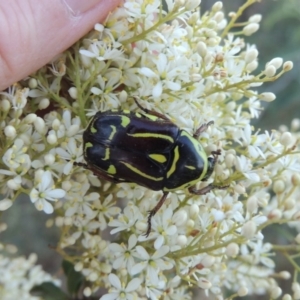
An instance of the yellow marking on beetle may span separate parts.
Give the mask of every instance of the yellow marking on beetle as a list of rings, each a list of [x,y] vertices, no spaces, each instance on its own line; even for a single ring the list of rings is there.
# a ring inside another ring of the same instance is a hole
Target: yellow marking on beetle
[[[88,130],[93,133],[96,133],[97,131],[97,130],[94,126],[94,124],[96,120],[96,114],[89,122],[86,130]]]
[[[94,124],[96,120],[96,117],[94,117],[90,122],[88,126],[90,131],[93,133],[96,133],[97,131],[96,127],[94,127]]]
[[[135,133],[133,134],[127,134],[130,136],[140,138],[140,137],[145,138],[153,138],[164,139],[170,141],[172,143],[174,143],[174,139],[171,137],[167,135],[152,133]]]
[[[95,127],[91,126],[90,129],[91,133],[96,133],[97,131],[97,129]]]
[[[114,135],[116,132],[116,127],[112,125],[109,126],[112,128],[112,131],[108,139],[111,140],[113,139]]]
[[[126,127],[130,122],[130,118],[126,116],[123,116],[122,114],[121,119],[121,125],[122,127]]]
[[[144,114],[144,116],[145,116],[149,119],[153,121],[157,121],[155,120],[160,119],[158,117],[150,114]]]
[[[153,177],[147,174],[142,172],[138,169],[134,167],[128,163],[124,162],[120,162],[122,163],[129,169],[134,172],[138,174],[139,175],[151,180],[155,181],[159,181],[163,180],[163,177]]]
[[[105,153],[105,157],[101,160],[108,160],[110,157],[110,149],[108,148],[106,148]]]
[[[207,156],[204,150],[201,145],[196,139],[189,135],[186,131],[182,130],[181,135],[187,137],[192,144],[194,148],[203,161],[203,167],[202,172],[199,178],[198,177],[198,181],[200,181],[203,179],[207,172],[208,165],[208,161]],[[196,181],[195,182],[196,184]]]
[[[161,154],[150,154],[149,157],[156,161],[160,163],[165,163],[167,160],[166,156],[165,156]]]
[[[190,182],[186,183],[181,186],[170,189],[166,188],[163,188],[163,191],[166,192],[173,192],[179,190],[184,190],[194,185],[199,182],[199,179],[198,178]]]
[[[84,148],[83,151],[85,156],[87,156],[87,148],[89,148],[93,146],[93,144],[89,142],[88,142],[84,144]]]
[[[137,118],[141,118],[143,116],[139,113],[135,113],[135,115]]]
[[[168,172],[167,173],[167,178],[168,178],[173,174],[176,169],[176,164],[179,159],[179,149],[177,145],[174,150],[174,159],[170,168]]]
[[[107,171],[108,173],[114,175],[112,174],[116,174],[116,169],[114,165],[110,165]]]
[[[192,186],[196,184],[203,179],[207,172],[208,164],[207,156],[201,145],[196,139],[189,135],[186,131],[182,130],[181,135],[182,136],[186,136],[191,143],[194,148],[203,161],[203,167],[202,172],[199,176],[199,177],[191,181],[180,186],[178,186],[172,189],[164,188],[163,191],[166,192],[171,192],[182,189],[185,189]],[[169,173],[175,165],[175,157],[172,165],[168,173],[169,176]],[[170,175],[172,174],[171,172]]]
[[[191,170],[195,170],[196,168],[193,166],[191,166],[185,165],[185,167]]]
[[[86,144],[85,142],[85,148],[93,147],[93,144],[91,142],[87,142]]]

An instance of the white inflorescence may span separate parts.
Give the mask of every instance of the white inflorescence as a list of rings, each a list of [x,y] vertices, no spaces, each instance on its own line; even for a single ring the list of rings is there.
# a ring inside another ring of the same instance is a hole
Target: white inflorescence
[[[196,286],[207,295],[214,295],[223,300],[225,288],[240,296],[269,293],[271,297],[279,297],[282,292],[276,281],[274,252],[275,246],[266,242],[262,229],[277,223],[286,223],[300,231],[299,155],[295,146],[299,135],[299,120],[292,120],[292,131],[257,131],[251,124],[252,119],[257,118],[262,110],[261,101],[272,102],[276,96],[269,92],[258,93],[257,87],[268,81],[273,81],[292,68],[293,64],[276,57],[267,63],[261,73],[256,72],[259,52],[254,45],[245,44],[245,38],[259,29],[260,15],[255,15],[245,22],[239,32],[230,33],[239,13],[230,13],[230,18],[226,19],[220,1],[214,4],[211,11],[199,14],[200,0],[166,0],[166,8],[162,7],[161,1],[125,0],[123,6],[112,12],[104,23],[95,25],[94,30],[81,40],[73,50],[65,53],[44,72],[48,72],[42,80],[39,73],[27,80],[27,87],[13,86],[6,92],[1,93],[2,128],[5,139],[2,143],[2,163],[0,167],[1,191],[5,199],[0,202],[0,211],[9,209],[20,192],[27,193],[37,209],[56,214],[55,224],[63,230],[59,245],[71,261],[74,247],[78,249],[73,260],[75,266],[90,283],[83,291],[87,297],[104,287],[108,290],[101,300],[120,299],[193,299],[189,289]],[[215,121],[200,137],[200,141],[208,155],[220,148],[221,153],[213,175],[207,183],[199,183],[199,189],[211,182],[220,185],[230,185],[227,189],[215,190],[205,195],[190,195],[188,191],[182,190],[169,194],[168,199],[152,220],[152,230],[148,238],[143,235],[147,228],[147,216],[162,194],[133,184],[124,183],[116,185],[97,178],[90,172],[73,164],[83,161],[82,134],[89,118],[99,110],[120,109],[139,110],[132,98],[137,96],[141,105],[169,116],[175,124],[192,134],[204,123]],[[293,284],[294,295],[299,294],[299,287]],[[255,0],[248,0],[243,7],[252,4]],[[47,110],[47,114],[38,114],[40,109]],[[117,234],[112,244],[110,234]],[[67,255],[70,246],[73,250]]]

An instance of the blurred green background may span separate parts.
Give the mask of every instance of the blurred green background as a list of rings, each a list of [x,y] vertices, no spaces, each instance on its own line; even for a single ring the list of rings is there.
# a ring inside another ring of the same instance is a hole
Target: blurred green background
[[[285,60],[292,60],[294,64],[294,69],[286,74],[276,82],[264,84],[259,91],[262,92],[272,92],[277,95],[277,99],[271,103],[266,103],[265,108],[255,126],[264,130],[276,129],[283,124],[290,126],[290,123],[293,118],[300,118],[300,103],[299,99],[300,91],[299,77],[300,53],[300,0],[264,0],[260,3],[257,3],[247,9],[241,19],[241,21],[245,21],[254,14],[261,14],[263,18],[260,24],[260,30],[252,36],[245,38],[246,42],[252,44],[256,44],[259,54],[259,70],[264,69],[265,64],[272,59],[276,57],[281,57]],[[0,220],[8,223],[9,229],[0,235],[1,242],[6,243],[12,243],[19,247],[19,254],[27,255],[33,252],[37,253],[39,257],[39,263],[42,264],[45,270],[53,274],[59,272],[60,258],[52,248],[56,243],[58,239],[58,231],[54,228],[50,230],[45,228],[45,223],[49,216],[37,211],[31,203],[28,197],[24,196],[15,203],[13,208],[4,213]],[[236,11],[245,1],[241,0],[223,0],[225,16],[232,11]],[[283,244],[288,234],[284,226],[279,227],[269,235],[277,239],[272,242]],[[212,6],[215,1],[209,0],[202,0],[201,9],[201,13],[203,13]],[[285,269],[289,266],[284,260],[275,262],[280,269]],[[289,292],[291,282],[283,281],[281,287]],[[266,296],[259,297],[255,296],[241,299],[270,299]],[[269,236],[268,232],[264,232],[265,236]]]

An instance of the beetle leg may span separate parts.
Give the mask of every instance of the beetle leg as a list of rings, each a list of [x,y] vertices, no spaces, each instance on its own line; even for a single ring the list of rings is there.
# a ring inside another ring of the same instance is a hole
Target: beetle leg
[[[150,109],[144,108],[137,100],[135,96],[134,99],[134,100],[138,107],[146,113],[152,115],[156,116],[157,117],[167,121],[172,122],[171,120],[164,115],[160,113],[153,110],[148,110]]]
[[[213,122],[215,121],[210,121],[210,122],[202,124],[196,131],[193,135],[194,138],[198,138],[202,132],[206,131],[209,126],[215,123]]]
[[[86,163],[78,162],[74,162],[73,165],[76,166],[82,167],[86,169],[88,169],[88,165]]]
[[[157,212],[161,207],[165,201],[169,193],[170,192],[163,192],[163,196],[162,197],[156,205],[149,213],[147,222],[148,224],[147,230],[145,234],[146,237],[148,237],[151,231],[151,220],[152,218]]]
[[[82,167],[93,172],[94,175],[101,179],[106,180],[110,182],[117,183],[126,182],[130,182],[120,179],[112,178],[107,175],[99,169],[91,166],[87,164],[79,162],[74,162],[74,165],[77,166]]]
[[[210,184],[205,187],[201,189],[197,190],[195,186],[192,186],[188,189],[190,193],[198,195],[204,195],[214,189],[225,189],[229,187],[229,185],[223,186],[219,186],[211,184]]]

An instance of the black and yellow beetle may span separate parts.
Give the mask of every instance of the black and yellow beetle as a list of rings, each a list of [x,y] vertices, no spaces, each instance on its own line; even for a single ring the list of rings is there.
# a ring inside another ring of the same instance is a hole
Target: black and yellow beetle
[[[228,186],[217,186],[210,184],[203,188],[197,190],[195,186],[197,182],[207,180],[213,172],[220,150],[211,152],[212,157],[208,157],[200,143],[197,139],[201,133],[207,129],[213,122],[204,124],[191,136],[188,132],[177,127],[172,121],[162,114],[144,108],[136,101],[137,105],[145,113],[131,112],[126,110],[120,111],[113,111],[97,112],[90,122],[83,135],[83,148],[86,164],[80,162],[75,164],[90,170],[98,177],[115,183],[128,182],[135,183],[156,191],[161,190],[164,194],[155,207],[149,212],[148,221],[148,228],[145,235],[148,236],[151,230],[151,219],[161,207],[166,199],[169,192],[188,188],[189,192],[199,195],[205,194],[215,188],[223,189]]]

